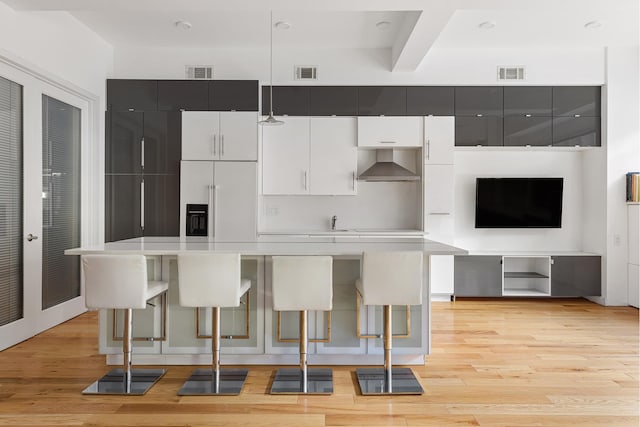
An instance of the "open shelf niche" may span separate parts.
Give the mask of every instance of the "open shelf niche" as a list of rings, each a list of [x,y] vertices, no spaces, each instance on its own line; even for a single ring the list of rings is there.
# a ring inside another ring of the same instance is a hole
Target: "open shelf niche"
[[[503,278],[502,283],[502,292],[503,296],[550,296],[551,291],[550,280],[551,259],[550,256],[503,256],[502,261]]]

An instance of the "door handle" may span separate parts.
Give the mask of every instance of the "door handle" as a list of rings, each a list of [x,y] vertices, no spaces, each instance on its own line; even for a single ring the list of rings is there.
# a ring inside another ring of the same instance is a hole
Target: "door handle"
[[[28,234],[26,238],[28,240],[26,241],[31,241],[39,239],[37,235],[29,234]]]

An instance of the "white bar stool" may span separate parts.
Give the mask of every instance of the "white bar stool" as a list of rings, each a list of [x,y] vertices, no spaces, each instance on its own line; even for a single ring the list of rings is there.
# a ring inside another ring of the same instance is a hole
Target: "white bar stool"
[[[125,309],[123,343],[123,350],[124,360],[122,369],[114,369],[85,389],[82,394],[144,395],[152,385],[164,375],[165,369],[132,369],[132,309],[145,309],[147,301],[167,291],[169,283],[162,281],[148,281],[146,256],[141,255],[83,255],[82,260],[82,266],[85,282],[85,305],[91,309]],[[167,302],[163,298],[163,304]]]
[[[392,305],[422,305],[423,257],[422,252],[364,252],[363,257],[361,278],[356,281],[356,287],[363,300],[363,305],[383,305],[383,314],[384,368],[357,368],[356,373],[362,395],[399,394],[424,394],[423,390],[410,368],[392,368],[391,354],[392,346],[392,328],[391,309]]]
[[[300,364],[299,368],[284,368],[278,369],[270,391],[271,394],[333,394],[333,376],[332,369],[322,368],[307,369],[307,310],[318,310],[327,311],[332,309],[332,256],[273,256],[272,261],[272,283],[273,309],[277,311],[299,311],[299,346]]]
[[[239,307],[240,299],[251,287],[251,280],[241,278],[241,258],[239,254],[210,253],[212,254],[178,254],[178,284],[180,305],[186,307],[212,307],[212,367],[208,369],[195,369],[180,390],[177,395],[238,395],[241,391],[248,373],[247,369],[220,369],[220,307]]]

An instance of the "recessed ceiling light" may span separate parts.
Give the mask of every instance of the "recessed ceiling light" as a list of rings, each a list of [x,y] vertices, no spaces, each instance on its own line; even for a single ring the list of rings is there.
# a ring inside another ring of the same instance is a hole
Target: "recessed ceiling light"
[[[289,22],[283,21],[279,21],[275,23],[275,27],[278,29],[283,30],[287,30],[291,28],[291,24]]]
[[[391,22],[387,21],[380,21],[376,23],[376,27],[381,30],[385,30],[391,27]]]
[[[190,23],[191,22],[179,20],[181,21],[177,21],[174,23],[175,27],[185,30],[189,30],[192,28],[192,24]]]
[[[493,29],[496,25],[497,24],[493,21],[485,21],[479,24],[478,23],[478,27],[482,29]]]
[[[585,29],[586,28],[589,29],[593,29],[601,27],[603,25],[598,21],[590,21],[584,24]]]

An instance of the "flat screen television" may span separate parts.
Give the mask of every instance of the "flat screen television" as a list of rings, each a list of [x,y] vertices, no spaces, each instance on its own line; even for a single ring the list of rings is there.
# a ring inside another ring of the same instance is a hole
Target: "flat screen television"
[[[563,189],[563,178],[476,178],[476,195],[475,228],[561,228]]]

